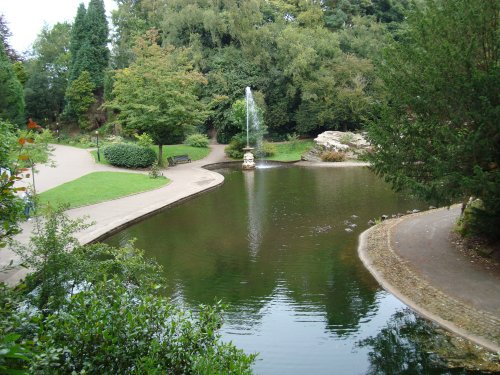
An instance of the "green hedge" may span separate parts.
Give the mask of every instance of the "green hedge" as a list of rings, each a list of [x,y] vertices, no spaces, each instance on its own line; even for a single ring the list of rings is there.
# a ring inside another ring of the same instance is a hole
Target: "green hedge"
[[[150,167],[156,159],[156,154],[151,148],[143,147],[134,144],[124,143],[120,143],[107,146],[102,150],[106,159],[110,164],[118,167],[133,168],[143,168]]]

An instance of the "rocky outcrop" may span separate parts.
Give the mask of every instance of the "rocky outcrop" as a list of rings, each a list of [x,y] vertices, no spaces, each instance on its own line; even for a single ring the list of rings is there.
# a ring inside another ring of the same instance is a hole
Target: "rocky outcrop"
[[[302,160],[313,161],[321,161],[321,154],[326,151],[332,151],[344,153],[347,159],[358,159],[358,156],[370,149],[370,144],[364,137],[362,134],[358,133],[335,131],[327,131],[320,134],[314,140],[316,144],[314,148],[302,155]]]

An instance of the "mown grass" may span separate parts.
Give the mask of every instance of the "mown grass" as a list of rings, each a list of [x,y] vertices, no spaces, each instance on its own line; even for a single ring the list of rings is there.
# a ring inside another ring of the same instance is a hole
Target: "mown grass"
[[[134,173],[114,172],[94,172],[39,194],[39,200],[42,205],[49,204],[53,206],[57,206],[63,204],[72,207],[78,207],[102,202],[136,193],[143,192],[155,189],[165,185],[170,182],[167,178],[162,178],[152,179],[147,175]]]
[[[187,154],[191,159],[193,161],[199,160],[205,158],[210,152],[210,148],[204,148],[194,147],[182,144],[177,145],[169,145],[163,146],[163,164],[164,166],[168,165],[167,158],[172,156],[177,155]],[[109,164],[104,155],[101,148],[100,153],[100,164]],[[97,163],[98,161],[97,154],[97,150],[92,150],[91,153]],[[158,156],[158,146],[152,146],[153,149]]]
[[[286,162],[297,161],[301,160],[301,155],[305,152],[312,148],[314,144],[313,140],[308,139],[306,140],[299,140],[291,142],[287,142],[277,143],[274,144],[276,148],[276,152],[273,156],[265,158],[267,160],[280,161]]]

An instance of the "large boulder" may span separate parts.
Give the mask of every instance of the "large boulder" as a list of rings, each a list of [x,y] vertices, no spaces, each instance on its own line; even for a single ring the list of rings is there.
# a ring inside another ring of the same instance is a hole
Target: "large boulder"
[[[317,136],[314,140],[316,144],[314,148],[302,156],[302,160],[315,161],[321,161],[321,154],[326,151],[332,151],[344,153],[348,159],[357,159],[359,155],[370,149],[370,144],[364,137],[362,134],[358,133],[335,131],[325,131]]]

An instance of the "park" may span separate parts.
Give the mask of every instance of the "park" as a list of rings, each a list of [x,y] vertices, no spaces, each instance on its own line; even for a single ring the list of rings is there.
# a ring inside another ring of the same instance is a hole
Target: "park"
[[[444,0],[392,1],[385,8],[376,0],[344,7],[334,2],[296,4],[285,0],[208,3],[196,0],[188,2],[122,2],[110,14],[115,30],[110,34],[102,0],[91,0],[74,11],[74,22],[47,26],[39,33],[31,57],[20,58],[2,33],[0,61],[9,100],[0,102],[1,222],[0,274],[2,318],[0,325],[0,373],[227,374],[439,374],[494,373],[500,371],[500,297],[498,111],[497,3]]]

